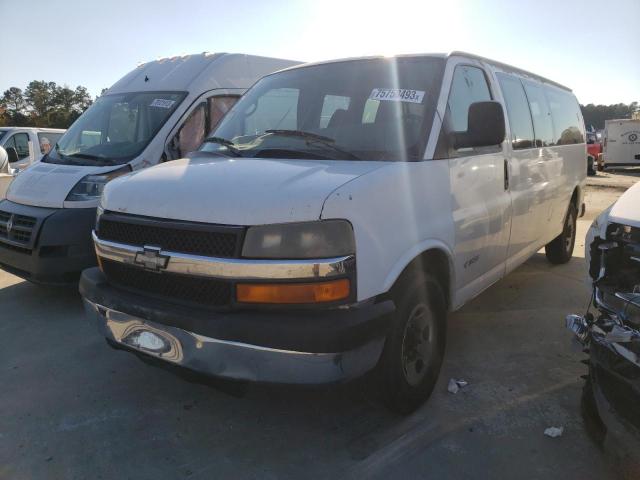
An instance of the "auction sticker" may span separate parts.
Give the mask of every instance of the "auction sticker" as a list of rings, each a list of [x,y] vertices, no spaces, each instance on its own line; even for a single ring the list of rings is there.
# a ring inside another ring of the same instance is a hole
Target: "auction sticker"
[[[425,94],[425,91],[404,89],[374,88],[371,93],[369,99],[383,101],[393,101],[415,103],[421,103]]]
[[[150,107],[155,107],[164,108],[168,109],[172,107],[175,102],[174,100],[160,99],[155,98],[150,105]]]

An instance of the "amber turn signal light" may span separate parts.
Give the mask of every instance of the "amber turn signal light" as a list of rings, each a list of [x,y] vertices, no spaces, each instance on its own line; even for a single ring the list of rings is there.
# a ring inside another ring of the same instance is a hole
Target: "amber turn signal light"
[[[243,303],[278,304],[292,304],[319,303],[336,301],[344,299],[348,297],[350,292],[350,282],[347,278],[333,281],[311,283],[281,284],[237,284],[236,291],[237,301]]]

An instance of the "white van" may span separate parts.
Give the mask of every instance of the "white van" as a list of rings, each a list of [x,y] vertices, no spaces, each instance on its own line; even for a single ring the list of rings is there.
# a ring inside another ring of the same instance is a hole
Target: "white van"
[[[178,158],[196,149],[230,107],[254,82],[266,74],[296,64],[287,60],[235,54],[217,53],[167,58],[143,64],[117,82],[86,111],[76,121],[42,161],[18,175],[9,188],[6,200],[0,202],[0,267],[32,282],[48,284],[64,284],[76,282],[82,269],[95,264],[95,255],[91,241],[91,233],[99,197],[106,182],[116,177],[168,160]]]
[[[548,260],[561,264],[571,258],[586,177],[584,127],[577,100],[568,88],[513,67],[462,52],[448,55],[418,55],[351,59],[299,66],[263,78],[238,101],[197,155],[142,171],[110,183],[103,192],[94,238],[100,267],[84,270],[79,287],[89,315],[113,346],[138,352],[209,375],[268,382],[317,384],[351,379],[378,366],[383,393],[393,409],[407,413],[422,403],[433,389],[444,354],[447,310],[455,310],[518,266],[545,245]]]
[[[35,162],[40,161],[50,150],[64,134],[64,129],[22,127],[0,127],[0,146],[4,147],[8,154],[11,168],[21,170]]]
[[[603,160],[604,168],[620,166],[625,167],[640,166],[640,120],[634,119],[605,120],[605,137],[603,147]]]

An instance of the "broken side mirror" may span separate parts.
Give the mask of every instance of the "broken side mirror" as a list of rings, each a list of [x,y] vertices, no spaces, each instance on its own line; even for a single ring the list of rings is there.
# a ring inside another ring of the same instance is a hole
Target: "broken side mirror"
[[[501,103],[494,101],[473,102],[469,107],[468,114],[468,124],[467,131],[454,133],[454,149],[477,147],[482,147],[499,145],[504,141],[505,135],[505,120],[504,113]]]

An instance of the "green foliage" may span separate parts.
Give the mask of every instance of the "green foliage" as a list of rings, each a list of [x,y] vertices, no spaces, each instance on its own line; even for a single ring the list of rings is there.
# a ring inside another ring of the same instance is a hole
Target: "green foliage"
[[[68,128],[92,103],[91,96],[85,87],[81,86],[72,89],[65,85],[60,87],[54,82],[39,81],[35,80],[30,82],[24,91],[16,87],[12,87],[5,91],[0,98],[0,126],[30,126],[60,128]]]
[[[590,104],[584,105],[580,105],[584,119],[585,125],[588,127],[592,125],[597,129],[604,129],[605,120],[631,118],[633,113],[640,109],[638,102],[633,102],[629,104],[598,105]]]

